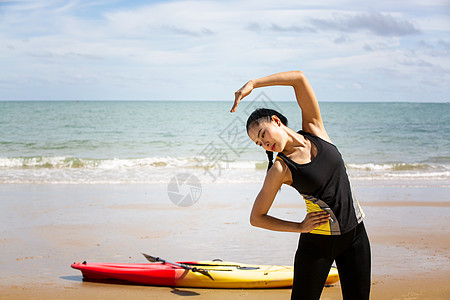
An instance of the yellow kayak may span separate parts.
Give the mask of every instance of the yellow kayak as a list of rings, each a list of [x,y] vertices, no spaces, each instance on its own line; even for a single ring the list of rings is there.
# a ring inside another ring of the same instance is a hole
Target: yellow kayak
[[[293,280],[293,266],[261,265],[254,265],[223,261],[197,261],[195,262],[178,262],[174,264],[157,262],[153,263],[89,263],[85,262],[72,264],[72,268],[78,269],[82,272],[85,279],[90,280],[119,280],[137,284],[164,286],[211,288],[275,288],[288,287],[292,286]],[[336,268],[331,268],[325,285],[331,285],[339,281],[339,276]],[[202,272],[191,270],[194,268]]]

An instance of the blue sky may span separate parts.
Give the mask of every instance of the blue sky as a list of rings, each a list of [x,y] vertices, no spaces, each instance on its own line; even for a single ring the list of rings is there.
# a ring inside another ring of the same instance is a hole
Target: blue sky
[[[450,102],[450,2],[446,0],[374,1],[342,0],[269,1],[265,0],[227,1],[112,1],[105,0],[77,1],[44,0],[40,1],[0,1],[0,100],[232,100],[235,91],[250,79],[285,70],[302,70],[309,79],[320,101],[389,101]],[[292,90],[281,87],[264,90],[273,99],[288,100],[293,98]]]

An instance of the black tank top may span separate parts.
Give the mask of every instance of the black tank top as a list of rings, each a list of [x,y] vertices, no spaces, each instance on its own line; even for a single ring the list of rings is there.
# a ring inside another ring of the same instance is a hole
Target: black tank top
[[[352,190],[342,157],[336,146],[312,134],[302,131],[297,132],[302,135],[316,145],[318,152],[316,156],[311,162],[304,164],[298,164],[286,156],[282,153],[278,154],[277,159],[284,161],[291,171],[293,181],[291,185],[302,195],[306,203],[308,213],[315,211],[325,211],[329,213],[331,218],[327,224],[315,228],[310,233],[328,235],[339,235],[347,232],[351,230],[364,219],[364,214],[357,200],[352,195]]]

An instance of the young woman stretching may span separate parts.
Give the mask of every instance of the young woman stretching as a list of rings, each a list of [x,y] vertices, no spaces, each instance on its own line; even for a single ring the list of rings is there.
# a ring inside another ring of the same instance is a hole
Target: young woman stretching
[[[335,261],[339,272],[343,299],[369,299],[371,274],[371,260],[369,240],[363,222],[364,215],[356,199],[353,195],[344,163],[340,153],[332,143],[324,127],[315,93],[303,73],[299,71],[292,71],[275,74],[247,82],[244,86],[235,93],[235,102],[230,112],[235,111],[240,101],[251,93],[254,88],[279,85],[292,86],[301,110],[302,120],[302,130],[296,132],[288,127],[286,118],[278,112],[270,109],[258,109],[251,114],[247,122],[247,133],[254,142],[265,149],[269,157],[269,169],[266,175],[263,186],[254,203],[250,219],[251,225],[277,231],[284,231],[301,233],[294,263],[294,279],[291,299],[319,299],[332,263]],[[279,188],[283,184],[291,185],[302,195],[306,203],[307,214],[303,222],[294,222],[280,219],[267,215]],[[272,165],[271,156],[273,152],[279,153]]]

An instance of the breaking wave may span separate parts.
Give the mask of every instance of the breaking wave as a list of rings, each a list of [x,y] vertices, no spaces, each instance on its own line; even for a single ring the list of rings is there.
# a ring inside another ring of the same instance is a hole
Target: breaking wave
[[[0,157],[0,183],[44,183],[87,184],[154,183],[165,183],[178,173],[189,172],[197,175],[201,180],[215,182],[261,182],[266,172],[267,162],[261,161],[212,161],[200,156],[196,157],[160,157],[100,159],[56,156],[37,156],[33,157]],[[425,179],[450,180],[450,165],[445,163],[438,164],[434,163],[384,163],[380,164],[370,163],[360,164],[350,163],[346,165],[350,176],[355,179],[367,180],[382,179]]]

